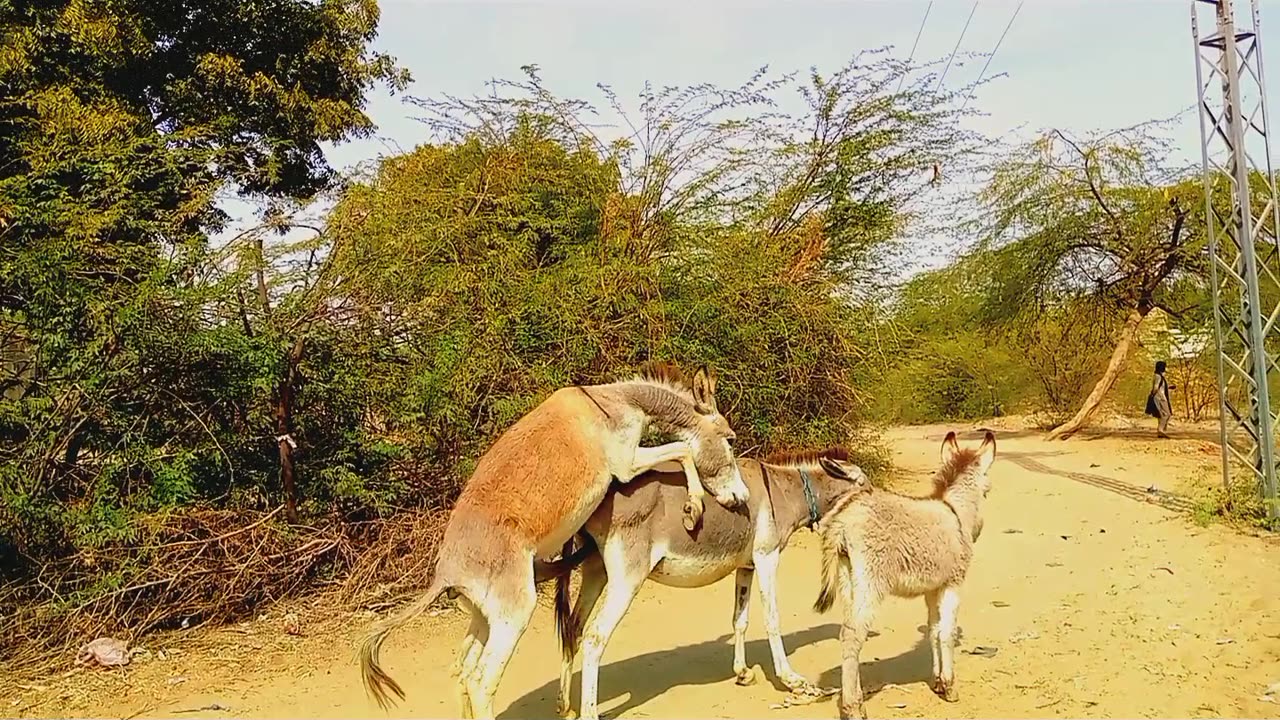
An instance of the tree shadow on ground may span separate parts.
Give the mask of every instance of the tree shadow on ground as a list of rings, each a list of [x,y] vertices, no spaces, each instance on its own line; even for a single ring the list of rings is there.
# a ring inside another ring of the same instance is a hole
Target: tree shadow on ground
[[[1023,452],[1007,452],[999,456],[1003,460],[1012,462],[1031,472],[1068,479],[1095,487],[1138,502],[1155,504],[1177,512],[1186,513],[1193,513],[1197,507],[1194,501],[1180,495],[1157,488],[1153,485],[1144,487],[1099,474],[1071,471],[1054,468],[1035,459],[1046,455],[1045,453]]]
[[[1048,430],[1033,428],[1025,428],[1016,430],[994,429],[989,430],[996,436],[997,442],[1001,440],[1017,439],[1030,437],[1043,436]],[[988,428],[969,429],[955,430],[958,441],[982,441]],[[940,443],[946,438],[947,430],[928,433],[924,438]]]
[[[1168,431],[1169,438],[1159,438],[1154,419],[1149,426],[1122,428],[1085,428],[1076,434],[1081,440],[1090,441],[1112,438],[1139,440],[1149,440],[1155,442],[1165,442],[1181,440],[1194,440],[1219,445],[1221,438],[1219,430],[1190,427],[1181,427],[1171,426]]]
[[[1074,433],[1073,438],[1083,441],[1094,441],[1108,439],[1150,440],[1154,442],[1165,442],[1181,440],[1194,440],[1216,444],[1220,443],[1220,431],[1215,428],[1211,429],[1173,425],[1169,430],[1169,439],[1158,437],[1154,419],[1149,426],[1122,428],[1099,426],[1089,426]],[[1014,430],[992,429],[997,441],[1046,436],[1052,428],[1047,426],[1042,428],[1026,428]],[[956,430],[957,438],[962,441],[981,441],[987,431],[984,427],[967,430]],[[945,438],[946,430],[928,433],[924,438],[940,442]]]

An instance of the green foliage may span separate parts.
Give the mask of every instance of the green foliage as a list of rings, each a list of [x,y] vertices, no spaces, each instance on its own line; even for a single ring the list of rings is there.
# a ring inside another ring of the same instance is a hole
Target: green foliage
[[[1244,528],[1274,532],[1280,530],[1280,523],[1269,517],[1261,488],[1251,475],[1244,473],[1235,473],[1230,483],[1224,487],[1221,483],[1221,478],[1216,475],[1201,479],[1210,484],[1197,499],[1193,517],[1198,524],[1206,526],[1216,522],[1222,522]]]
[[[1010,372],[1026,372],[1005,349],[988,345],[980,331],[960,330],[947,337],[922,339],[912,354],[886,372],[880,384],[881,391],[876,393],[878,414],[893,421],[916,424],[956,420],[969,420],[992,417],[998,408],[1007,408],[1011,403],[1011,392],[1021,391],[1026,386],[1010,383]]]
[[[1034,312],[1073,298],[1090,298],[1096,303],[1122,308],[1141,308],[1144,314],[1154,307],[1169,307],[1168,288],[1206,275],[1203,184],[1187,170],[1164,166],[1167,146],[1143,127],[1078,140],[1056,130],[1019,149],[999,165],[981,196],[992,212],[980,229],[1000,278],[987,306],[992,319],[1007,319],[1009,313]]]
[[[873,322],[851,284],[879,276],[903,227],[917,218],[912,203],[932,162],[963,157],[973,144],[926,75],[897,88],[905,67],[868,52],[829,77],[754,77],[735,90],[702,86],[643,91],[633,135],[606,141],[589,131],[590,106],[551,95],[532,72],[479,98],[419,101],[440,134],[437,142],[385,160],[368,175],[337,185],[318,145],[366,133],[364,94],[375,82],[400,87],[403,74],[367,47],[377,16],[372,1],[344,0],[99,5],[75,0],[19,10],[1,0],[0,149],[13,161],[0,170],[0,576],[0,615],[21,617],[24,638],[63,637],[39,623],[75,617],[65,598],[118,623],[148,628],[176,619],[168,603],[202,603],[201,617],[224,618],[345,562],[363,521],[411,507],[446,508],[488,444],[557,386],[613,380],[649,358],[710,364],[721,376],[719,396],[747,454],[848,442],[871,472],[885,459],[865,425]],[[158,562],[192,569],[243,514],[265,524],[282,505],[290,526],[257,525],[193,572],[206,579],[235,566],[243,601],[217,601],[200,580],[154,582]],[[213,248],[208,238],[224,221],[213,199],[229,189],[269,202],[263,224]],[[331,189],[336,203],[323,221],[305,220],[294,204]],[[792,117],[771,110],[779,93],[801,90],[807,109]]]
[[[1124,319],[1112,310],[1082,298],[1055,307],[1047,308],[1034,318],[1025,318],[1010,327],[1009,334],[1010,340],[1036,388],[1033,409],[1047,416],[1046,420],[1055,425],[1067,419],[1083,402],[1107,366],[1115,336]]]
[[[369,133],[373,126],[363,112],[366,92],[380,82],[403,88],[408,76],[387,57],[367,49],[376,32],[379,11],[374,0],[177,1],[160,3],[131,0],[107,4],[76,0],[36,4],[0,3],[0,29],[5,40],[0,53],[0,80],[6,89],[4,155],[11,158],[20,147],[25,158],[53,161],[52,145],[70,139],[97,141],[127,135],[150,143],[186,175],[228,177],[251,192],[307,196],[325,187],[332,177],[318,144]],[[119,197],[147,202],[148,193],[119,193]],[[6,175],[22,175],[24,169],[7,166]],[[31,135],[38,129],[51,136],[41,139]]]
[[[1207,307],[1203,185],[1186,170],[1166,166],[1167,146],[1145,126],[1078,139],[1054,130],[1006,154],[977,198],[986,208],[970,228],[981,239],[976,248],[955,266],[914,279],[899,296],[891,318],[910,341],[894,340],[911,360],[884,373],[896,400],[880,410],[892,417],[927,420],[988,414],[992,406],[990,385],[1006,410],[1025,409],[1046,414],[1050,420],[1083,422],[1119,382],[1122,406],[1136,406],[1145,395],[1135,377],[1146,372],[1124,372],[1126,358],[1112,352],[1135,340],[1140,321],[1158,308],[1190,325],[1203,324]]]
[[[903,287],[888,310],[887,327],[892,328],[877,379],[883,390],[876,394],[876,413],[881,417],[901,422],[917,423],[984,418],[1024,401],[1030,386],[1029,370],[1005,331],[982,323],[983,302],[992,278],[982,256],[974,256],[943,269],[917,275]]]
[[[277,340],[207,316],[235,287],[208,277],[219,261],[207,248],[207,234],[223,224],[214,196],[227,187],[269,198],[308,198],[334,180],[319,145],[368,133],[373,126],[362,110],[366,92],[377,82],[400,87],[406,78],[387,58],[366,49],[376,30],[377,9],[372,0],[290,0],[151,3],[66,1],[36,4],[0,2],[0,223],[0,563],[6,576],[53,556],[130,535],[132,515],[229,495],[260,483],[273,465],[262,449],[264,389],[274,386],[281,355]]]
[[[798,116],[752,115],[795,81],[756,75],[735,90],[701,86],[642,91],[633,136],[605,142],[589,128],[590,105],[550,94],[531,67],[520,81],[498,81],[487,96],[417,101],[445,142],[385,160],[373,175],[351,185],[329,219],[341,296],[366,336],[385,339],[388,364],[371,391],[386,401],[387,432],[398,438],[417,466],[415,495],[447,502],[480,452],[503,429],[557,386],[606,381],[652,357],[713,365],[722,376],[721,396],[744,446],[752,450],[843,443],[859,430],[866,405],[864,339],[873,332],[840,284],[875,270],[885,245],[908,219],[906,203],[929,159],[963,152],[968,137],[954,130],[941,97],[912,82],[898,97],[890,90],[903,70],[873,54],[859,58],[828,80],[816,75],[802,89],[809,111]],[[626,115],[622,102],[606,88],[611,109]]]
[[[854,314],[822,276],[793,279],[785,272],[795,253],[786,240],[755,231],[705,227],[697,237],[663,237],[650,228],[638,242],[624,214],[630,211],[616,164],[583,149],[570,151],[526,121],[501,142],[487,144],[474,136],[455,146],[427,147],[385,162],[375,178],[352,187],[331,218],[339,232],[337,266],[346,279],[343,288],[371,335],[395,339],[388,350],[399,360],[387,369],[385,393],[400,414],[397,423],[413,429],[409,454],[426,464],[417,474],[433,484],[423,492],[449,496],[463,479],[461,460],[477,457],[495,436],[554,388],[573,383],[606,382],[649,358],[679,358],[683,364],[708,363],[723,376],[721,397],[744,443],[757,448],[844,442],[858,425],[861,404],[858,371],[862,363]],[[635,246],[656,243],[672,251],[656,258]]]
[[[903,287],[887,310],[884,353],[896,360],[880,364],[877,381],[885,390],[876,395],[876,415],[894,421],[915,423],[983,419],[997,413],[1030,412],[1055,424],[1067,418],[1081,404],[1106,366],[1114,335],[1123,318],[1112,308],[1085,297],[1061,300],[1059,304],[1005,316],[992,316],[993,296],[1009,291],[1008,282],[1017,282],[1016,271],[1011,271],[1007,255],[980,250],[945,268],[917,275]],[[1123,378],[1120,403],[1126,407],[1140,407],[1130,374]]]

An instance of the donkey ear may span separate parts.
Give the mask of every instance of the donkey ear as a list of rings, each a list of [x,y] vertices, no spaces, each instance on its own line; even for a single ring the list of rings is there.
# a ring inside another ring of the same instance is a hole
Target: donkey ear
[[[988,430],[985,434],[984,440],[978,451],[982,471],[986,472],[994,461],[996,453],[997,445],[994,433]]]
[[[714,399],[717,386],[717,376],[713,367],[707,366],[702,367],[706,373],[710,395]]]
[[[841,480],[852,481],[852,479],[845,468],[839,463],[827,457],[820,457],[819,463],[823,470],[830,476]]]
[[[953,431],[949,431],[943,442],[941,452],[941,458],[944,463],[949,461],[960,449],[957,439],[957,434]]]
[[[709,377],[705,368],[700,368],[696,373],[693,379],[693,395],[695,404],[700,412],[707,413],[714,411],[716,407],[714,393],[714,380]]]

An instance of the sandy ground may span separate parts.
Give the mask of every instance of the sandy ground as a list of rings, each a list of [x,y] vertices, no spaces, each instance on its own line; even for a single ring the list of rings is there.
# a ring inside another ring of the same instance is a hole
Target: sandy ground
[[[1217,458],[1212,431],[1184,428],[1181,439],[1159,442],[1146,431],[1123,431],[1048,445],[1034,432],[1002,431],[983,537],[962,596],[957,674],[961,699],[953,706],[935,698],[926,685],[930,669],[922,601],[888,601],[864,652],[864,685],[877,691],[866,704],[874,717],[1279,717],[1280,698],[1264,694],[1280,677],[1280,543],[1221,526],[1199,527],[1188,505],[1166,491],[1187,492],[1214,473]],[[130,717],[385,717],[360,686],[354,652],[373,615],[325,619],[320,608],[302,605],[303,637],[284,635],[277,615],[182,642],[153,639],[144,645],[152,652],[123,671],[74,671],[39,684],[0,683],[0,715]],[[732,577],[710,587],[686,591],[650,585],[643,590],[609,646],[600,678],[602,713],[616,717],[835,717],[834,701],[776,710],[784,695],[774,684],[758,601],[754,594],[747,662],[763,666],[767,680],[750,687],[735,686],[731,666]],[[422,618],[388,640],[383,664],[409,694],[391,716],[450,717],[458,713],[448,672],[466,619],[453,612]],[[780,577],[780,603],[786,644],[797,670],[827,685],[839,684],[838,613],[818,616],[810,608],[818,584],[815,536],[802,532],[784,555]],[[551,611],[543,606],[525,635],[498,691],[500,718],[554,717],[558,662]],[[934,468],[944,428],[926,427],[891,430],[901,487],[922,483]],[[965,653],[978,645],[998,648],[993,657]]]

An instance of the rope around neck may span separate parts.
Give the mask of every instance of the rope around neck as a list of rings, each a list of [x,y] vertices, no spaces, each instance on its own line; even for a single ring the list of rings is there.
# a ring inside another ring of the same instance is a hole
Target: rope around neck
[[[803,469],[798,469],[809,513],[809,526],[813,525],[819,520],[819,515],[816,495],[807,471]]]

